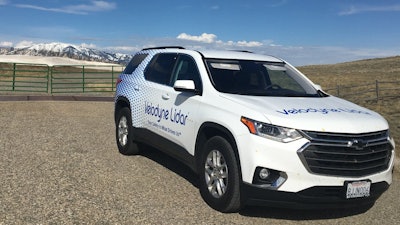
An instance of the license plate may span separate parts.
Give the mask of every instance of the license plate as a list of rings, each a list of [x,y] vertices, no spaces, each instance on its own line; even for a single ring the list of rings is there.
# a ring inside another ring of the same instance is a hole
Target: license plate
[[[371,182],[369,181],[354,181],[352,182],[347,182],[347,186],[346,197],[347,199],[356,198],[368,197],[370,196],[370,192]]]

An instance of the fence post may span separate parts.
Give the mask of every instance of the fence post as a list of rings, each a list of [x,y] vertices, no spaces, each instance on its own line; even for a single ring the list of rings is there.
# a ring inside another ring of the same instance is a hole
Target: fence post
[[[337,85],[337,97],[340,97],[340,85]]]
[[[50,67],[51,66],[47,65],[47,73],[46,78],[47,82],[46,87],[46,93],[49,93],[49,89],[50,83],[49,84],[50,81],[49,76],[50,78],[49,74],[50,76]]]
[[[114,66],[112,66],[112,73],[111,86],[111,90],[113,93],[114,89]]]
[[[12,87],[12,91],[15,91],[15,87],[16,77],[16,63],[13,63],[13,76]]]
[[[85,67],[83,64],[82,69],[82,88],[84,94],[85,92]]]
[[[378,102],[379,100],[379,96],[380,98],[379,93],[379,82],[377,79],[375,85],[376,83],[376,96]]]
[[[53,76],[54,66],[55,65],[51,66],[50,71],[50,76],[49,80],[50,88],[50,92],[52,95],[53,91]]]

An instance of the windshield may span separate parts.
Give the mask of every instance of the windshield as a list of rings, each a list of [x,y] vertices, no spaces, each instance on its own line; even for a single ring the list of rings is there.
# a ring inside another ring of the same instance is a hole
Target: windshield
[[[210,75],[210,77],[216,89],[221,92],[235,94],[259,96],[275,96],[298,97],[318,97],[320,96],[315,88],[295,70],[283,63],[277,63],[241,60],[229,60],[207,59],[206,62]]]

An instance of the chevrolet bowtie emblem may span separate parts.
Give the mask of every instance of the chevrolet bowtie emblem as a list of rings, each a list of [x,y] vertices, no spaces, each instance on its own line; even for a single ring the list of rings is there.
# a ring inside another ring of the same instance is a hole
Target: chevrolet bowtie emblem
[[[365,148],[367,143],[364,140],[360,139],[355,139],[351,141],[348,141],[348,142],[347,146],[350,147],[357,148],[355,149],[360,150],[364,148],[364,146]]]

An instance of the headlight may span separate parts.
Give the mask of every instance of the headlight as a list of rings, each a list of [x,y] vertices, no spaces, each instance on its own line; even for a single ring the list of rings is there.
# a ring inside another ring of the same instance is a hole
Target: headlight
[[[250,132],[250,133],[266,138],[273,140],[278,141],[285,143],[291,142],[299,139],[303,137],[302,136],[296,129],[287,128],[273,125],[260,122],[243,117],[241,117],[241,122],[246,125]]]

